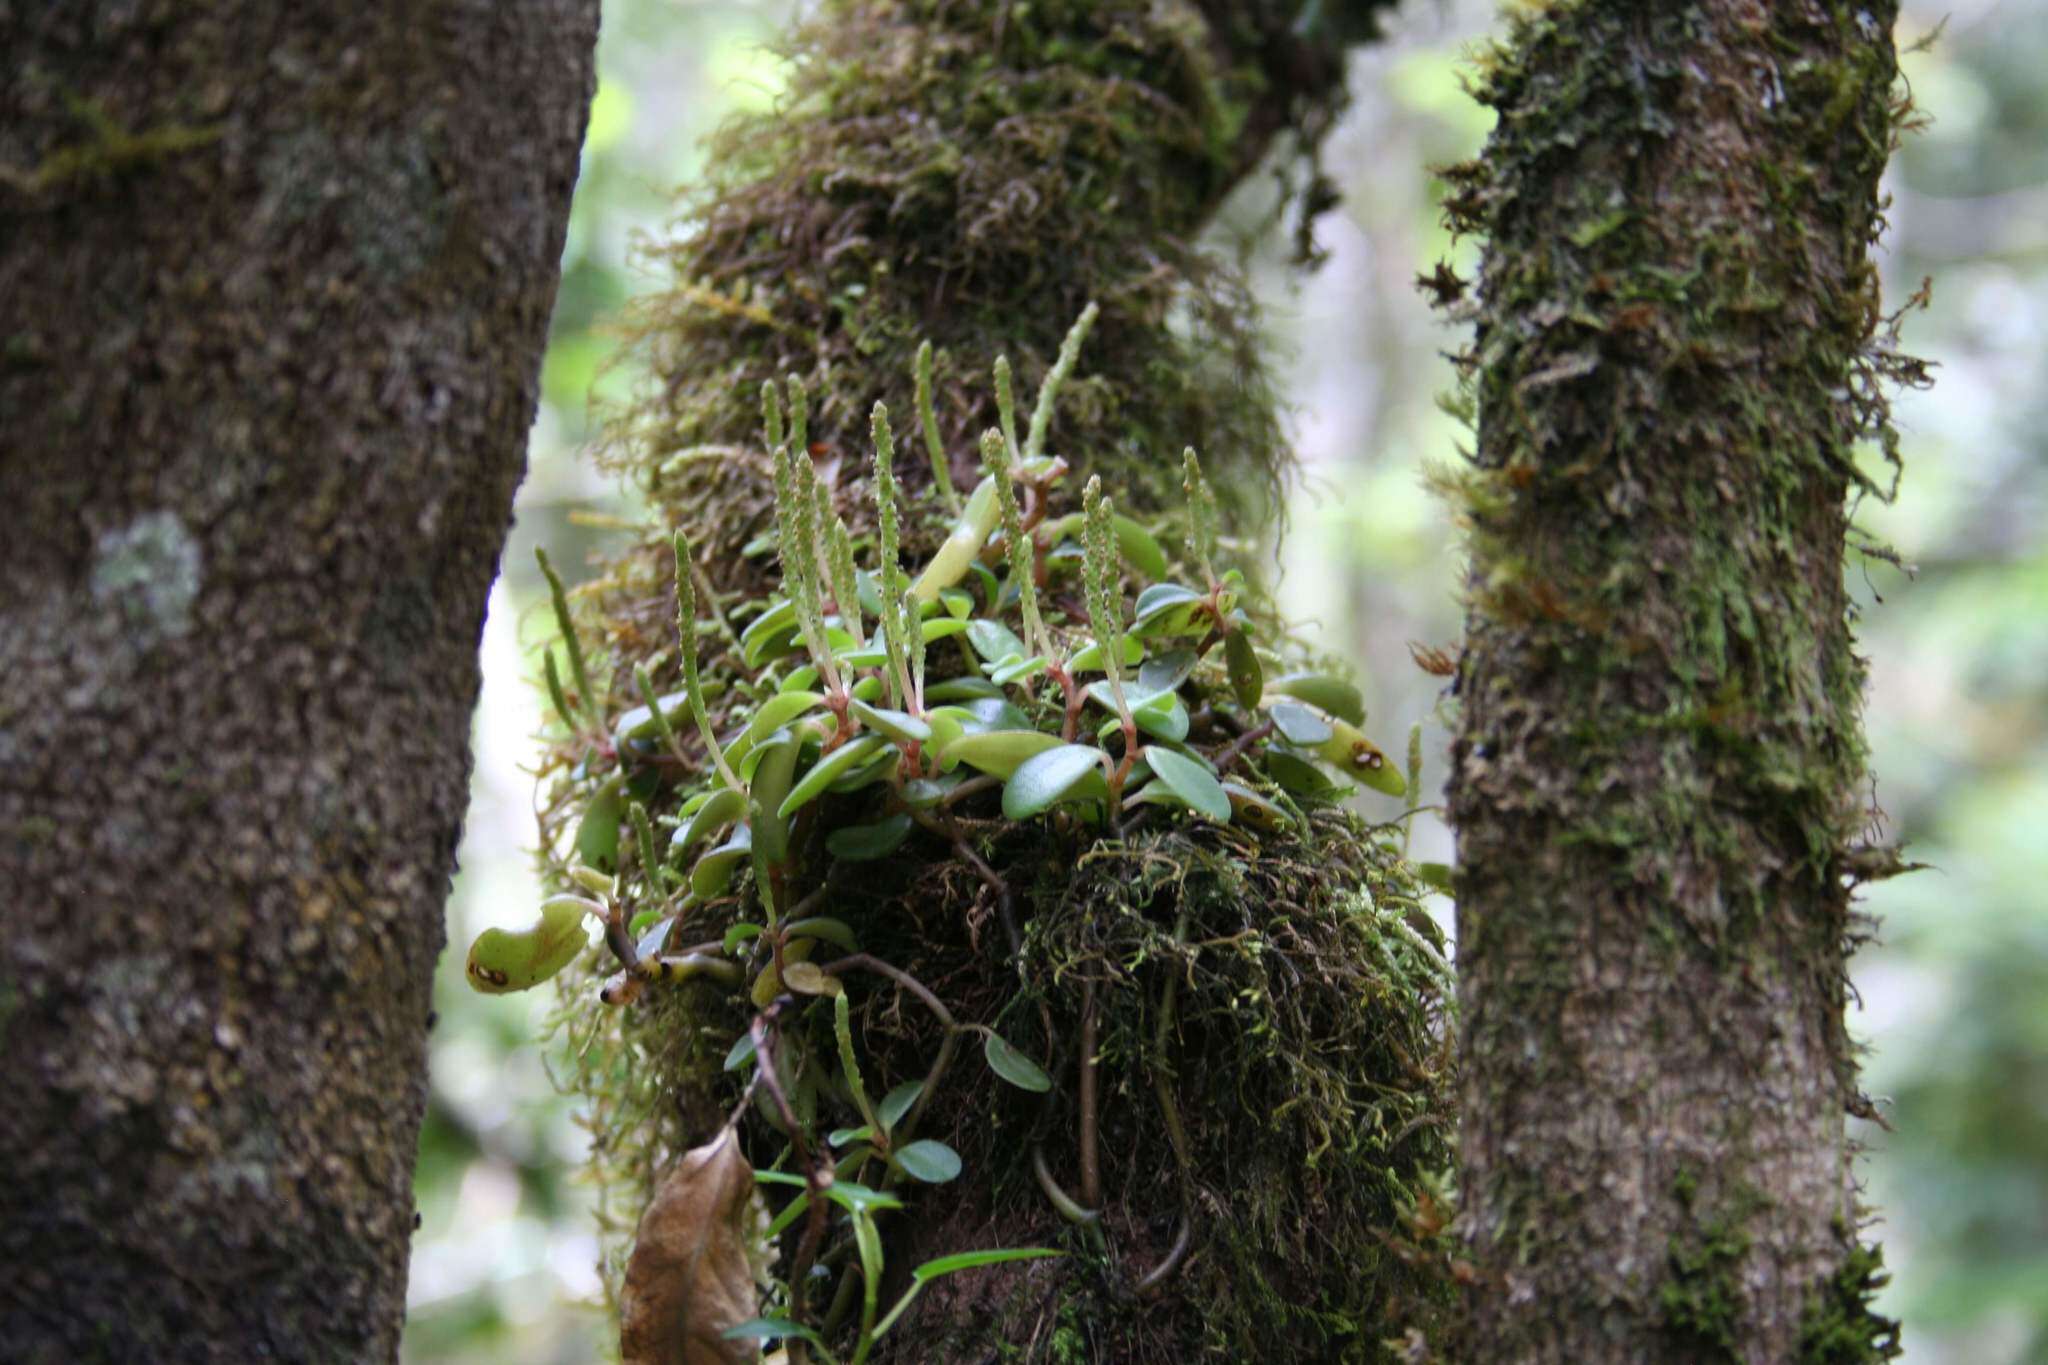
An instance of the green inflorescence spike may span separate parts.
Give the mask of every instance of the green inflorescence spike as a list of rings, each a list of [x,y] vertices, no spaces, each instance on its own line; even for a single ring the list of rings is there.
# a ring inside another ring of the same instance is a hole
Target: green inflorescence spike
[[[857,577],[850,531],[843,519],[835,516],[829,538],[830,579],[834,598],[844,627],[853,638],[857,649],[865,646],[862,609],[858,594]]]
[[[1118,588],[1119,577],[1114,534],[1112,501],[1101,494],[1099,477],[1091,477],[1084,491],[1084,578],[1091,622],[1100,646],[1106,676],[1126,726],[1131,721],[1121,686],[1123,636]]]
[[[774,382],[770,380],[762,382],[761,391],[764,431],[768,450],[772,457],[779,457],[783,442],[783,418],[778,391]]]
[[[1054,365],[1039,389],[1023,454],[1025,460],[1034,460],[1042,456],[1058,391],[1070,376],[1077,362],[1081,348],[1100,311],[1096,303],[1090,302],[1065,336]],[[1015,433],[1010,433],[1013,444]]]
[[[1003,529],[1008,542],[1008,556],[1011,580],[1018,591],[1027,647],[1052,661],[1054,653],[1040,614],[1035,582],[1036,554],[1024,529],[1012,479],[1013,467],[1005,438],[997,431],[991,430],[984,433],[981,444],[983,458],[995,485]]]
[[[703,696],[697,661],[696,616],[696,598],[689,543],[685,534],[678,529],[672,540],[676,571],[677,619],[687,699],[707,751],[721,777],[731,789],[744,794],[745,788],[728,765],[711,726]]]
[[[584,655],[572,620],[563,582],[543,548],[536,546],[535,553],[538,564],[548,584],[553,612],[567,651],[571,674],[577,689],[579,708],[595,721],[600,715],[599,704],[590,683]],[[554,689],[560,697],[559,679]],[[570,719],[566,712],[563,718]]]
[[[933,397],[933,350],[930,340],[924,340],[917,353],[915,365],[916,404],[936,489],[951,514],[959,515],[962,509],[961,500],[952,482],[937,423]]]
[[[882,603],[880,626],[889,660],[888,685],[903,706],[909,706],[913,694],[909,647],[912,636],[921,639],[915,607],[907,607],[905,579],[898,563],[899,537],[897,486],[893,472],[894,447],[887,406],[878,400],[871,413],[871,433],[874,450],[879,539],[878,588]],[[907,608],[910,629],[904,629]]]
[[[994,362],[993,371],[1001,431],[1010,451],[1015,456],[1021,458],[1022,451],[1017,438],[1011,364],[1006,355],[999,355]]]
[[[1183,486],[1188,502],[1190,531],[1186,544],[1191,560],[1212,585],[1217,581],[1213,566],[1218,520],[1217,504],[1212,490],[1203,475],[1196,452],[1191,446],[1184,450],[1183,465]]]

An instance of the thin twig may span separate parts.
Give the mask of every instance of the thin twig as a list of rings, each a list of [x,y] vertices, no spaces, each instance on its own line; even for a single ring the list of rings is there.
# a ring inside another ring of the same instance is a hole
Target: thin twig
[[[804,1173],[809,1201],[805,1229],[794,1258],[788,1282],[791,1319],[801,1321],[804,1295],[810,1269],[825,1230],[827,1173],[813,1162],[802,1128],[781,1085],[770,1040],[768,1013],[756,1014],[749,1028],[758,1059],[757,1075],[767,1087],[781,1117]],[[791,1361],[797,1361],[802,1342],[791,1340]]]
[[[1014,956],[1022,953],[1022,938],[1014,916],[1014,896],[1007,882],[967,844],[963,831],[943,812],[912,810],[910,814],[917,823],[950,842],[956,854],[974,870],[977,876],[997,894],[999,915]]]
[[[1270,736],[1275,731],[1274,723],[1269,719],[1246,731],[1215,756],[1214,764],[1219,774],[1226,772],[1244,753],[1250,746]]]
[[[1101,1201],[1098,1132],[1098,1076],[1095,1057],[1098,1025],[1095,982],[1091,979],[1084,984],[1083,1011],[1080,1026],[1080,1048],[1078,1089],[1080,1186],[1082,1203],[1090,1208],[1098,1208]]]

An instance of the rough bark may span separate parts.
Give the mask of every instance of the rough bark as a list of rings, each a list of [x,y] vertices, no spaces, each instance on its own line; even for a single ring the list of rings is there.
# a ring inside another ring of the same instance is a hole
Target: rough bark
[[[1882,347],[1870,247],[1882,225],[1877,186],[1896,128],[1893,4],[1819,0],[1573,0],[1532,10],[1487,62],[1483,96],[1501,118],[1482,160],[1453,170],[1452,219],[1487,238],[1475,313],[1478,449],[1458,482],[1473,552],[1453,785],[1463,1043],[1462,1234],[1477,1277],[1465,1358],[1493,1361],[1867,1360],[1888,1354],[1896,1329],[1867,1311],[1876,1257],[1856,1241],[1859,1214],[1844,1113],[1861,1105],[1843,1014],[1852,884],[1890,856],[1863,846],[1861,683],[1843,577],[1849,497],[1864,487],[1855,444],[1889,436],[1880,382],[1912,371]]]
[[[256,0],[200,6],[0,3],[0,434],[0,528],[10,587],[0,613],[0,882],[8,894],[0,973],[0,1353],[15,1361],[350,1361],[394,1358],[402,1314],[433,966],[466,788],[480,623],[520,471],[592,75],[596,0],[324,6]]]

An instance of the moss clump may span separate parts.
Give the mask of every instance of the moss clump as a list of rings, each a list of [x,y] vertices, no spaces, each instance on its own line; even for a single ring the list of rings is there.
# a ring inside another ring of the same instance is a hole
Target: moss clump
[[[707,727],[727,741],[806,665],[753,648],[780,597],[802,598],[785,569],[839,519],[879,598],[895,566],[924,564],[955,524],[912,421],[888,481],[868,471],[872,406],[911,412],[917,348],[933,342],[932,425],[951,484],[974,486],[978,434],[1009,423],[984,375],[1006,353],[1022,392],[1038,387],[1084,302],[1101,303],[1085,361],[1063,389],[1047,446],[1076,476],[1022,478],[1036,567],[985,550],[968,609],[1017,627],[1017,583],[1035,577],[1055,654],[1078,644],[1157,573],[1075,579],[1075,488],[1099,471],[1121,510],[1155,530],[1178,496],[1183,445],[1214,453],[1224,525],[1244,530],[1270,512],[1287,460],[1242,281],[1192,244],[1216,203],[1278,137],[1313,143],[1340,97],[1333,28],[1296,30],[1290,2],[961,4],[841,0],[795,37],[783,107],[722,134],[712,183],[686,207],[683,236],[654,254],[674,280],[631,325],[650,383],[613,421],[604,457],[649,498],[662,532],[618,557],[568,605],[590,658],[552,681],[562,719],[544,768],[543,858],[564,891],[594,863],[612,874],[632,933],[666,935],[658,954],[718,960],[745,973],[744,991],[695,970],[618,1011],[594,1004],[595,964],[564,974],[565,1083],[585,1096],[612,1283],[647,1190],[663,1167],[734,1113],[756,1166],[801,1167],[789,1121],[809,1141],[864,1116],[841,1057],[853,1050],[870,1096],[925,1077],[930,1089],[902,1121],[960,1156],[964,1174],[885,1219],[888,1303],[920,1260],[967,1249],[1050,1244],[1065,1257],[988,1267],[929,1287],[872,1359],[1387,1359],[1387,1340],[1432,1332],[1450,1290],[1439,1234],[1451,1128],[1446,971],[1397,827],[1372,827],[1340,806],[1342,789],[1268,759],[1250,676],[1327,664],[1284,630],[1235,572],[1212,580],[1203,548],[1178,573],[1216,604],[1215,635],[1257,637],[1258,653],[1190,639],[1202,659],[1184,685],[1190,753],[1240,775],[1263,820],[1192,821],[1170,804],[1006,819],[998,790],[974,788],[880,860],[852,862],[833,836],[878,825],[874,790],[823,795],[792,823],[788,846],[700,896],[666,844],[719,782],[686,721],[653,745],[622,742],[623,712],[678,679],[669,530],[688,533]],[[787,1303],[842,1343],[853,1328],[857,1249],[836,1231],[807,1251],[801,1219],[780,1244]],[[806,982],[777,923],[822,914],[842,924],[864,958],[907,972],[944,1006],[949,1027],[915,991],[827,946],[807,949],[844,994],[847,1045],[824,998],[777,990]],[[934,1064],[973,1030],[994,1031],[1048,1073],[1043,1095],[998,1080],[969,1045],[936,1082]],[[1025,676],[1003,694],[1034,726],[1078,740],[1074,699]],[[761,436],[759,389],[790,375],[810,397],[805,431]],[[733,1057],[760,1018],[788,1092],[774,1100]],[[991,669],[952,638],[932,642],[933,680]],[[835,712],[837,729],[797,748],[814,763],[862,729]],[[842,605],[836,542],[811,592]],[[901,526],[877,525],[874,492],[893,482]],[[904,667],[893,657],[847,669],[870,683]],[[860,1158],[841,1180],[896,1180]],[[1345,7],[1345,26],[1368,25],[1374,4]],[[1129,728],[1105,753],[1134,754]]]
[[[609,460],[673,519],[708,532],[707,498],[730,496],[756,468],[753,394],[762,382],[795,373],[819,396],[811,433],[829,457],[865,449],[867,411],[878,398],[906,411],[913,353],[928,338],[937,349],[936,403],[945,446],[959,458],[996,416],[983,377],[997,353],[1008,352],[1027,388],[1044,375],[1067,324],[1090,298],[1102,302],[1093,367],[1067,396],[1058,446],[1082,475],[1114,471],[1125,500],[1160,507],[1181,445],[1216,453],[1242,495],[1274,492],[1286,457],[1243,280],[1193,244],[1208,215],[1274,139],[1292,126],[1310,137],[1326,124],[1341,93],[1332,52],[1289,32],[1283,5],[1206,5],[1241,32],[1219,32],[1192,6],[1070,0],[1019,6],[850,1],[833,5],[788,42],[789,89],[775,110],[736,121],[715,141],[712,178],[686,206],[682,235],[651,253],[676,283],[643,307],[632,328],[639,357],[659,379],[613,427]],[[720,564],[738,564],[737,544],[700,538]],[[924,486],[922,470],[905,470],[911,492]]]
[[[757,1166],[807,1170],[827,1131],[876,1127],[865,1095],[920,1087],[874,1153],[844,1136],[839,1185],[896,1182],[902,1143],[938,1144],[968,1175],[889,1224],[892,1264],[993,1246],[1064,1246],[1064,1260],[993,1267],[924,1293],[877,1359],[946,1359],[1032,1345],[1052,1304],[1100,1359],[1384,1358],[1383,1339],[1431,1327],[1448,1292],[1430,1218],[1449,1159],[1448,970],[1399,826],[1366,827],[1316,762],[1397,794],[1406,783],[1350,725],[1357,697],[1287,635],[1234,569],[1215,575],[1213,528],[1198,514],[1178,576],[1209,585],[1152,584],[1125,643],[1123,558],[1174,573],[1156,539],[1131,525],[1118,552],[1111,506],[1090,488],[1083,517],[1058,516],[1056,461],[1009,463],[999,434],[985,438],[992,468],[947,539],[1008,527],[983,564],[942,551],[920,583],[946,561],[978,589],[935,588],[923,653],[899,643],[917,613],[908,576],[875,572],[867,607],[839,528],[816,566],[818,474],[796,430],[779,434],[778,515],[791,587],[715,651],[711,687],[685,671],[687,706],[722,753],[686,743],[685,702],[633,670],[646,706],[638,718],[590,700],[603,665],[573,643],[550,685],[567,726],[545,823],[555,877],[603,896],[616,1002],[652,990],[647,1008],[615,1014],[590,1001],[599,966],[572,972],[563,1015],[589,1109],[611,1229],[623,1232],[660,1165],[754,1098],[740,1138]],[[855,1286],[847,1242],[791,1230],[782,1311],[843,1336]],[[1019,808],[1027,769],[976,756],[975,740],[1086,760],[1064,796]],[[956,1056],[969,1033],[1033,1061],[987,1073]],[[749,1053],[772,1048],[778,1085],[747,1085]],[[892,489],[886,419],[876,414],[878,485]],[[812,1263],[829,1266],[839,1288],[804,1303]],[[1211,507],[1192,457],[1185,476],[1197,511]],[[1013,476],[1025,485],[1031,518],[1000,490]],[[928,687],[962,703],[927,706]],[[882,545],[900,529],[885,509]]]
[[[1658,1292],[1666,1330],[1681,1344],[1699,1353],[1699,1358],[1738,1359],[1735,1348],[1742,1304],[1739,1270],[1749,1244],[1747,1235],[1731,1224],[1716,1221],[1700,1225],[1697,1240],[1673,1243],[1670,1256],[1670,1273]]]
[[[1880,1247],[1854,1241],[1840,1269],[1809,1302],[1800,1324],[1797,1358],[1801,1365],[1867,1365],[1897,1358],[1904,1352],[1900,1342],[1900,1323],[1875,1311],[1873,1304],[1877,1295],[1889,1281]]]

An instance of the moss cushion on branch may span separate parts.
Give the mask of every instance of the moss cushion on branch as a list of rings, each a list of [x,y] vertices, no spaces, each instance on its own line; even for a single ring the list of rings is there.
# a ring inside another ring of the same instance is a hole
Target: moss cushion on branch
[[[1241,281],[1192,245],[1221,196],[1285,133],[1311,146],[1341,98],[1336,29],[1279,0],[1208,0],[1200,5],[899,3],[832,3],[796,38],[782,107],[729,129],[677,241],[657,254],[673,281],[633,322],[649,383],[613,423],[605,458],[646,494],[659,525],[565,602],[588,677],[554,684],[563,718],[543,768],[543,854],[563,889],[602,876],[607,945],[561,975],[568,1084],[584,1096],[613,1285],[635,1222],[674,1160],[731,1121],[763,1179],[791,1176],[768,1311],[856,1359],[1386,1359],[1389,1340],[1430,1330],[1450,1284],[1439,1238],[1449,1128],[1444,966],[1396,825],[1371,827],[1339,805],[1348,778],[1393,791],[1407,781],[1362,734],[1357,694],[1271,614],[1233,540],[1269,510],[1287,459]],[[1188,443],[1212,454],[1218,496],[1188,481],[1209,531],[1178,565],[1165,547]],[[929,1283],[914,1272],[968,1253],[1042,1246],[1064,1255],[978,1265]],[[687,533],[688,631],[676,636],[673,530]],[[1357,25],[1382,5],[1326,6]],[[1091,299],[1093,330],[1060,346]],[[1099,475],[1092,518],[1075,495]],[[777,393],[765,441],[760,394]]]
[[[1034,452],[1071,359],[1048,379],[1022,450],[1006,385],[982,447],[987,471],[920,576],[901,569],[891,424],[879,404],[872,417],[880,529],[870,572],[821,494],[803,385],[764,386],[785,590],[721,643],[722,688],[705,688],[693,560],[680,536],[674,546],[682,706],[666,707],[646,666],[634,667],[638,720],[593,727],[610,703],[567,696],[551,846],[562,878],[595,893],[616,975],[603,999],[628,1002],[649,982],[697,982],[621,1028],[568,1024],[605,1045],[581,1074],[612,1143],[671,1150],[684,1136],[655,1121],[614,1131],[623,1092],[633,1111],[683,1093],[711,1114],[744,1092],[761,1110],[741,1136],[760,1163],[802,1173],[809,1186],[784,1220],[884,1181],[972,1179],[940,1224],[910,1222],[901,1239],[982,1238],[1067,1240],[1078,1265],[978,1264],[977,1289],[934,1290],[904,1322],[915,1338],[990,1331],[986,1303],[956,1322],[961,1295],[1046,1289],[1124,1341],[1118,1359],[1223,1347],[1207,1292],[1131,1324],[1114,1310],[1125,1296],[1157,1294],[1199,1244],[1203,1270],[1237,1284],[1229,1349],[1346,1351],[1364,1360],[1379,1350],[1370,1321],[1426,1320],[1434,1300],[1432,1250],[1416,1241],[1402,1260],[1399,1217],[1447,1159],[1442,950],[1393,827],[1374,833],[1331,804],[1348,776],[1399,796],[1409,782],[1348,722],[1303,697],[1351,710],[1343,681],[1317,675],[1235,568],[1219,571],[1213,497],[1192,450],[1184,454],[1189,582],[1146,584],[1129,562],[1171,566],[1157,537],[1117,516],[1090,478],[1081,516],[1053,516],[1066,466]],[[876,1208],[854,1202],[849,1242],[834,1241],[821,1214],[804,1216],[766,1332],[856,1333],[854,1360],[874,1349],[880,1257]],[[1104,1146],[1170,1176],[1166,1198],[1101,1194]],[[806,1302],[809,1266],[856,1246],[862,1258],[828,1303]],[[899,1124],[878,1119],[862,1075],[916,1093]],[[985,1035],[992,1075],[950,1067],[963,1031]],[[566,599],[559,619],[578,691],[594,684]],[[993,1080],[1074,1076],[1020,1107]],[[498,989],[507,971],[472,957],[472,978]],[[906,1028],[906,989],[932,1018]],[[1079,1168],[1078,1201],[1051,1168]],[[1315,1253],[1326,1240],[1351,1246],[1337,1262]],[[726,1041],[717,1069],[698,1038]],[[1267,666],[1292,689],[1264,694]]]

